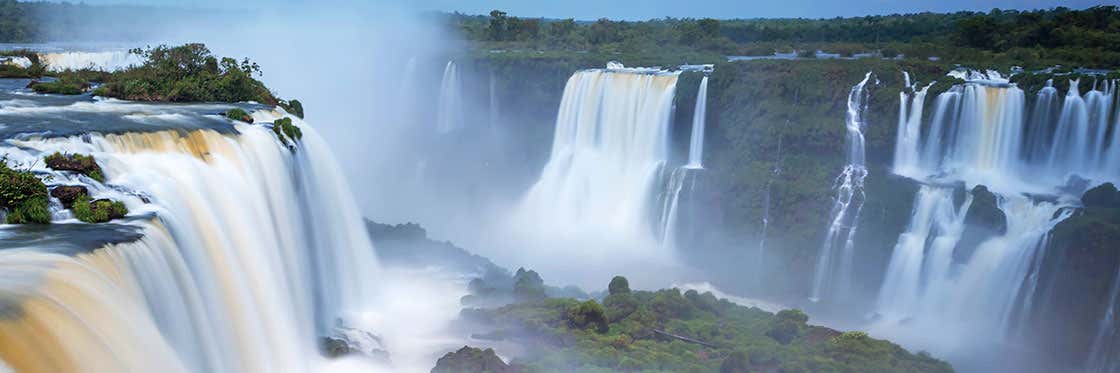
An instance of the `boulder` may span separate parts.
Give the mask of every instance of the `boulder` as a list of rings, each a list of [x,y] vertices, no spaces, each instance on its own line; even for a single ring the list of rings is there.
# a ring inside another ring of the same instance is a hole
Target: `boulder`
[[[438,360],[436,366],[430,371],[433,373],[480,373],[484,372],[493,373],[514,373],[522,371],[517,367],[509,365],[500,359],[492,349],[483,350],[467,346],[465,346],[457,351],[448,353]]]
[[[88,195],[88,189],[84,186],[77,185],[75,186],[57,186],[50,190],[50,195],[53,197],[58,199],[67,210],[72,207],[74,201],[80,195]]]
[[[965,261],[969,258],[979,245],[993,237],[1005,234],[1007,230],[1007,217],[999,207],[997,197],[983,185],[978,185],[971,190],[972,202],[964,218],[964,228],[955,254],[957,261]]]

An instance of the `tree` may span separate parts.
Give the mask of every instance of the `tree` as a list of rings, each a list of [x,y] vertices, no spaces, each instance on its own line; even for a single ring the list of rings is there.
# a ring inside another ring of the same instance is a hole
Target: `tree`
[[[610,295],[630,293],[628,281],[625,277],[621,276],[616,276],[609,282],[608,290]]]
[[[490,20],[487,34],[490,40],[495,41],[501,41],[506,40],[506,33],[508,26],[508,22],[507,13],[497,10],[492,10],[490,13]]]

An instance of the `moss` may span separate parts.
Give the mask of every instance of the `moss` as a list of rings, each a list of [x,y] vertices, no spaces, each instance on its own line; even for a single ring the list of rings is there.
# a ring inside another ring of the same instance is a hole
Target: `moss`
[[[129,213],[123,202],[103,199],[92,201],[88,196],[83,194],[78,196],[73,203],[71,208],[76,218],[87,223],[103,223],[115,219],[123,218]]]
[[[290,142],[296,142],[302,139],[302,132],[298,127],[293,124],[290,118],[285,117],[275,120],[272,126],[272,130],[276,135],[285,145],[289,145]]]
[[[62,171],[70,171],[85,175],[99,182],[105,182],[105,177],[101,169],[92,155],[72,154],[64,154],[57,152],[44,158],[47,166],[53,170]]]

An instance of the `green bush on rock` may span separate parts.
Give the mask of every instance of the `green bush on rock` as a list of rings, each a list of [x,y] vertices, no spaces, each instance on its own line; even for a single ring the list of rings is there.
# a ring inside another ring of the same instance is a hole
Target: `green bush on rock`
[[[46,157],[45,158],[46,165],[50,168],[57,171],[70,171],[85,175],[99,182],[104,182],[105,178],[101,169],[92,155],[87,156],[79,154],[64,154],[57,152]]]
[[[29,171],[18,171],[9,167],[6,159],[0,159],[0,208],[7,209],[6,223],[13,224],[27,224],[31,223],[46,224],[50,222],[50,212],[48,206],[49,201],[47,188],[41,180]]]
[[[568,320],[569,326],[575,329],[583,329],[593,327],[596,332],[605,333],[609,330],[609,325],[604,308],[599,303],[594,300],[589,300],[568,308],[566,319]]]
[[[302,131],[296,126],[292,122],[291,118],[284,117],[273,121],[272,130],[279,139],[286,145],[299,140],[302,139]]]
[[[630,293],[630,290],[628,281],[625,277],[621,276],[615,276],[610,282],[608,286],[608,290],[611,295],[619,294]]]
[[[293,99],[288,101],[280,100],[277,106],[279,106],[289,113],[298,117],[302,119],[304,118],[304,110],[301,102],[297,100]]]
[[[115,219],[123,218],[127,215],[128,211],[126,207],[122,202],[103,199],[92,201],[88,196],[83,194],[78,196],[73,203],[71,208],[76,218],[87,223],[103,223]]]
[[[230,108],[224,115],[231,120],[235,120],[249,123],[253,123],[253,119],[251,115],[244,110],[240,108]]]

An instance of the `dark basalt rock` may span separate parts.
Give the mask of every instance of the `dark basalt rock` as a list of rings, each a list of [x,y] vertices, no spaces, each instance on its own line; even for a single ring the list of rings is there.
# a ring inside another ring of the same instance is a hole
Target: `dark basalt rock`
[[[966,213],[964,221],[965,226],[956,251],[954,255],[958,261],[966,261],[978,247],[982,243],[993,237],[1005,234],[1007,230],[1007,218],[1003,211],[999,209],[997,197],[982,184],[973,188],[971,192],[973,199],[971,205]]]
[[[431,371],[433,373],[480,373],[484,372],[493,373],[516,373],[522,371],[518,367],[507,364],[500,359],[492,349],[483,350],[467,346],[465,346],[457,351],[448,353],[439,359],[436,365]]]
[[[63,206],[68,209],[72,207],[73,203],[79,195],[88,195],[87,187],[78,185],[76,186],[57,186],[51,189],[50,195],[55,198],[59,199]]]
[[[1086,191],[1081,199],[1083,204],[1086,208],[1120,208],[1120,191],[1111,183],[1106,183]]]

